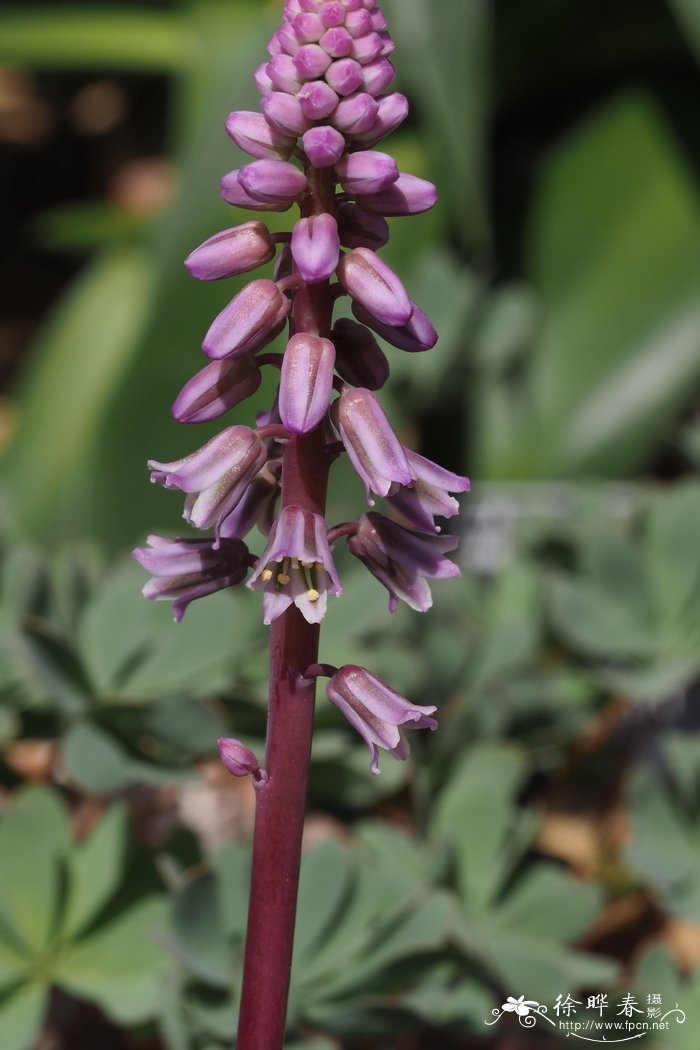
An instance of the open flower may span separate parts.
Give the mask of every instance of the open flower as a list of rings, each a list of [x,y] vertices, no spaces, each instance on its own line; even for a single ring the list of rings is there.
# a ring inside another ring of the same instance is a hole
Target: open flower
[[[290,506],[283,509],[271,530],[268,543],[248,584],[251,589],[264,589],[263,607],[264,623],[268,625],[294,603],[308,623],[320,623],[326,611],[328,593],[338,597],[342,590],[328,542],[326,522],[322,516],[295,506]]]
[[[457,538],[450,536],[425,535],[408,529],[377,513],[368,513],[359,518],[357,531],[348,542],[349,549],[390,592],[389,610],[395,612],[400,598],[416,611],[425,612],[432,606],[432,597],[427,578],[447,578],[461,575],[455,563],[444,557],[445,553],[455,549],[458,544]]]
[[[187,493],[184,516],[188,523],[199,529],[209,528],[232,510],[243,496],[250,481],[263,465],[267,456],[267,448],[256,432],[245,426],[234,426],[228,428],[213,438],[197,451],[182,459],[167,463],[148,461],[152,481]]]
[[[173,600],[173,612],[175,621],[180,622],[189,603],[219,590],[237,585],[245,578],[249,565],[249,552],[245,544],[238,540],[226,540],[221,543],[218,550],[213,550],[210,540],[170,538],[153,535],[148,537],[148,547],[133,550],[133,557],[153,576],[143,587],[143,595],[151,600]]]
[[[415,480],[411,487],[402,487],[389,498],[390,503],[405,519],[420,529],[439,532],[439,528],[435,524],[435,517],[452,517],[459,512],[459,503],[450,493],[469,492],[471,485],[469,479],[451,472],[428,459],[410,450],[406,450],[407,460],[415,476]]]
[[[342,712],[349,722],[360,734],[368,745],[371,756],[370,770],[374,775],[379,773],[377,748],[382,748],[400,760],[404,760],[410,755],[410,748],[402,728],[435,730],[438,722],[430,716],[437,710],[434,706],[421,707],[413,704],[367,670],[356,665],[347,665],[340,668],[329,681],[326,688],[328,699]]]

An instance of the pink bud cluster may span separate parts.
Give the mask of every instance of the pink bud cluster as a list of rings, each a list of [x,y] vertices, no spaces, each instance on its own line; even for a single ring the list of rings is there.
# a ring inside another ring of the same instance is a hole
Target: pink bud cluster
[[[373,148],[405,119],[409,107],[404,95],[388,91],[396,73],[389,57],[395,48],[376,0],[285,0],[283,23],[269,42],[269,57],[254,77],[262,97],[262,112],[233,112],[225,125],[230,138],[253,160],[222,178],[221,193],[227,203],[255,212],[283,212],[298,204],[302,213],[289,234],[274,234],[257,218],[211,236],[185,260],[190,274],[201,280],[223,280],[274,262],[273,276],[254,278],[230,301],[205,333],[202,347],[210,362],[183,387],[172,409],[177,420],[188,424],[216,419],[257,391],[264,366],[279,369],[279,390],[273,406],[251,426],[231,426],[188,457],[169,463],[149,462],[153,481],[186,493],[184,519],[196,528],[214,530],[210,542],[150,537],[151,546],[134,554],[153,575],[145,594],[175,599],[178,618],[190,599],[242,581],[252,567],[247,587],[261,590],[266,624],[295,605],[310,624],[321,622],[328,596],[343,593],[333,557],[333,543],[344,535],[350,550],[387,589],[392,612],[400,599],[422,612],[432,605],[427,579],[457,575],[457,567],[444,556],[456,543],[441,536],[435,517],[450,517],[459,511],[452,493],[468,491],[469,482],[403,447],[376,395],[389,377],[389,362],[376,337],[408,353],[429,350],[438,338],[430,319],[410,297],[398,275],[377,254],[389,239],[388,217],[418,214],[432,208],[437,196],[433,184],[399,170],[392,156]],[[375,496],[385,499],[398,521],[375,512],[330,530],[322,516],[295,505],[278,508],[286,442],[311,433],[323,434],[329,461],[344,450],[363,484],[371,507]],[[329,695],[357,726],[375,724],[391,694],[391,728],[364,738],[403,758],[409,750],[398,743],[397,724],[434,728],[434,721],[365,672],[333,672]],[[340,317],[325,328],[310,320],[301,330],[295,322],[295,297],[313,286],[324,286],[329,304],[348,295],[355,320]],[[243,541],[256,525],[268,539],[266,549],[256,558]],[[291,321],[284,354],[260,353]]]

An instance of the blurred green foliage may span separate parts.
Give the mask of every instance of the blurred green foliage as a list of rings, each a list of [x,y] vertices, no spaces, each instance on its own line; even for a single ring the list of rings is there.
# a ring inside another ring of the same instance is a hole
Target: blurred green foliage
[[[323,660],[364,663],[418,701],[440,705],[440,731],[414,743],[414,760],[369,777],[367,753],[330,706],[320,702],[311,771],[311,810],[325,816],[320,839],[305,849],[288,1050],[328,1050],[407,1037],[406,1047],[472,1047],[495,1037],[483,1024],[508,994],[553,1003],[559,993],[658,992],[687,1011],[688,1023],[647,1044],[657,1050],[692,1050],[700,1010],[700,748],[694,707],[700,675],[700,147],[694,127],[699,87],[700,22],[693,2],[613,3],[593,17],[589,0],[521,5],[517,0],[385,0],[397,41],[397,67],[416,114],[390,145],[404,168],[436,179],[442,199],[433,214],[394,225],[386,256],[436,323],[442,340],[430,355],[403,355],[391,348],[390,415],[409,442],[472,473],[476,491],[464,501],[463,579],[436,588],[436,606],[424,621],[404,609],[388,618],[383,589],[341,559],[346,595],[324,622]],[[209,320],[240,285],[197,285],[180,264],[192,247],[232,219],[217,197],[218,178],[242,160],[221,130],[228,110],[255,105],[252,77],[280,5],[243,0],[193,0],[179,4],[33,4],[0,8],[0,63],[38,73],[160,74],[170,84],[169,158],[177,174],[174,200],[153,217],[101,200],[71,201],[41,214],[33,227],[47,250],[79,253],[85,264],[38,336],[9,400],[16,427],[4,455],[0,528],[0,781],[0,1027],[3,1050],[32,1050],[53,990],[94,1005],[137,1046],[153,1037],[167,1050],[219,1050],[230,1043],[237,1012],[249,862],[244,797],[219,788],[239,825],[211,842],[205,823],[186,819],[188,792],[206,790],[216,737],[230,732],[261,751],[265,725],[266,637],[254,596],[230,591],[194,605],[178,627],[166,607],[141,600],[142,574],[125,553],[149,531],[171,532],[180,510],[169,494],[147,484],[144,461],[184,454],[211,432],[174,426],[167,407],[198,363],[197,348]],[[341,472],[329,514],[335,521],[356,515],[361,487]],[[78,817],[93,806],[87,838]],[[234,419],[250,422],[249,404]]]

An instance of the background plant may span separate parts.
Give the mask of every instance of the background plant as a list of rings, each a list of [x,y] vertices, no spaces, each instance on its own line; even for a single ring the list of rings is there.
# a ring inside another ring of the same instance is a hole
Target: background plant
[[[596,15],[588,3],[442,2],[439,20],[426,0],[393,0],[403,83],[417,115],[395,140],[400,166],[440,183],[437,212],[394,226],[390,255],[441,332],[439,347],[402,370],[390,411],[414,447],[480,480],[464,525],[464,580],[437,592],[430,623],[400,611],[387,626],[382,588],[343,566],[348,596],[328,617],[323,658],[367,664],[422,703],[440,703],[443,729],[422,744],[415,768],[385,763],[380,779],[367,777],[366,755],[331,711],[321,712],[312,767],[312,807],[289,1047],[465,1047],[487,1043],[483,1020],[504,995],[550,996],[581,987],[657,989],[697,1013],[697,723],[698,545],[700,226],[696,121],[700,28],[693,3],[610,4]],[[142,576],[124,552],[172,517],[168,496],[135,479],[154,448],[188,451],[165,409],[190,373],[192,347],[228,293],[190,282],[178,261],[228,214],[214,194],[218,176],[239,163],[221,131],[229,109],[251,103],[251,64],[278,18],[278,6],[203,0],[186,5],[26,4],[1,11],[3,202],[10,230],[4,251],[2,558],[0,728],[3,744],[1,837],[35,825],[43,836],[41,900],[53,907],[38,917],[20,893],[36,863],[30,835],[1,854],[0,1025],[7,1050],[35,1047],[52,987],[46,1032],[65,1046],[158,1046],[202,1050],[226,1045],[235,1009],[250,800],[216,779],[212,743],[223,730],[257,746],[264,728],[264,636],[254,611],[229,593],[191,610],[180,628],[139,597]],[[91,879],[97,899],[84,927],[63,936],[65,898],[98,833],[114,863]],[[143,964],[144,1002],[127,1017],[118,956]],[[71,979],[70,957],[92,942],[100,988]],[[129,925],[142,908],[153,909],[147,950],[133,947]],[[668,1038],[669,1050],[693,1036],[688,1024]],[[341,482],[335,520],[347,517]]]

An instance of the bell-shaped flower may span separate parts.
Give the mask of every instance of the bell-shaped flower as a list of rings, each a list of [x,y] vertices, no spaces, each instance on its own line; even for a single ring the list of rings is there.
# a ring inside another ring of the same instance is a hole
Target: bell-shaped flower
[[[434,347],[438,339],[437,332],[427,314],[411,300],[412,314],[409,320],[403,325],[395,326],[383,323],[360,303],[356,301],[352,304],[353,313],[360,322],[369,326],[384,339],[392,345],[407,352],[423,352]]]
[[[337,270],[338,279],[345,291],[373,317],[385,324],[392,326],[401,326],[409,321],[413,312],[413,305],[400,279],[374,252],[366,248],[357,248],[341,257]]]
[[[342,379],[354,386],[366,388],[373,391],[381,389],[388,379],[390,373],[388,360],[368,328],[349,319],[339,318],[332,329],[332,337],[336,350],[336,370]]]
[[[275,244],[266,226],[261,221],[252,221],[216,234],[207,240],[190,254],[185,261],[185,266],[190,274],[199,280],[214,280],[230,277],[250,271],[272,260],[275,254]]]
[[[410,747],[404,735],[404,729],[437,729],[437,721],[431,717],[436,710],[436,706],[419,706],[412,703],[366,669],[353,665],[347,665],[340,668],[327,683],[326,690],[328,698],[342,713],[351,725],[367,743],[371,754],[370,768],[373,775],[380,773],[378,747],[402,761],[406,760],[410,753]]]
[[[244,538],[256,525],[265,537],[269,534],[275,517],[275,505],[280,492],[280,484],[282,461],[279,457],[267,460],[261,469],[251,480],[240,500],[233,509],[220,520],[217,531],[218,538],[213,547],[223,540],[229,538]]]
[[[319,215],[301,219],[296,222],[292,235],[291,250],[297,269],[304,281],[310,284],[319,283],[329,278],[338,265],[340,250],[340,246],[337,221],[332,215],[324,213]]]
[[[394,432],[381,405],[373,393],[364,387],[352,390],[346,390],[333,405],[333,419],[339,431],[346,451],[357,473],[365,484],[368,501],[372,506],[371,492],[383,497],[393,494],[401,485],[409,485],[414,477],[403,447]]]
[[[254,475],[259,471],[267,457],[267,448],[255,431],[240,425],[228,428],[213,438],[197,451],[182,459],[167,463],[148,461],[152,481],[187,493],[184,516],[188,523],[199,529],[209,528],[236,506]]]
[[[254,752],[236,738],[218,738],[218,749],[222,763],[228,772],[235,777],[245,777],[252,774],[255,779],[262,779],[262,773],[259,762]]]
[[[377,513],[368,513],[359,518],[357,532],[348,539],[348,548],[389,591],[389,611],[395,612],[400,599],[417,611],[425,612],[432,606],[432,598],[427,578],[447,578],[461,575],[458,566],[443,555],[457,547],[458,539],[452,536],[439,536],[414,532]]]
[[[328,593],[338,597],[342,591],[327,537],[327,526],[322,516],[295,506],[284,507],[271,530],[267,545],[247,586],[252,589],[264,589],[263,604],[264,624],[269,624],[294,604],[309,623],[320,623],[326,611]]]
[[[132,552],[133,556],[152,577],[143,588],[143,595],[148,599],[173,601],[174,621],[179,622],[190,602],[225,588],[235,586],[244,580],[249,566],[249,554],[247,546],[238,540],[228,540],[221,544],[218,550],[213,549],[210,540],[168,538],[151,534],[148,538],[149,547],[137,548]]]
[[[253,353],[276,337],[282,329],[290,310],[290,302],[274,281],[267,279],[258,279],[249,283],[224,309],[216,318],[208,330],[202,345],[205,354],[214,359]]]
[[[359,151],[346,155],[336,166],[336,172],[345,191],[353,195],[376,194],[395,183],[399,177],[399,171],[394,159],[387,154],[377,151]]]
[[[283,135],[273,129],[261,113],[246,111],[237,111],[230,114],[226,122],[226,130],[230,138],[245,152],[258,159],[275,159],[288,160],[294,146],[294,139],[290,136]]]
[[[307,433],[316,428],[328,412],[333,388],[334,369],[336,354],[334,344],[329,340],[299,332],[290,339],[284,355],[280,378],[279,409],[281,420],[286,429],[295,434]]]
[[[253,357],[243,356],[211,362],[186,383],[174,403],[172,409],[173,417],[181,423],[197,423],[210,421],[219,417],[255,393],[260,386],[262,375]]]
[[[453,473],[417,453],[406,450],[407,459],[415,476],[415,480],[411,487],[401,487],[390,498],[391,505],[410,523],[420,529],[436,532],[441,531],[435,524],[435,517],[451,518],[459,512],[459,502],[449,494],[470,491],[471,485],[469,478]]]

